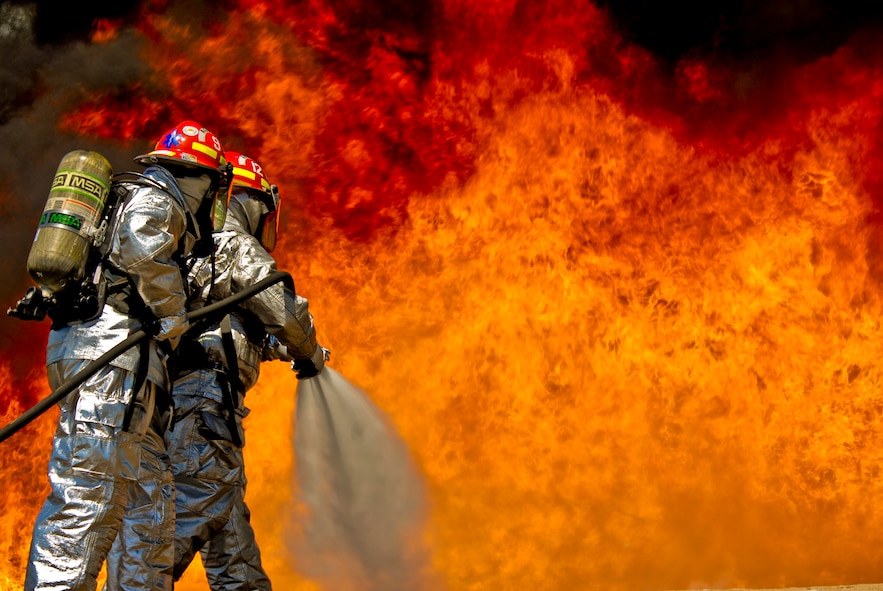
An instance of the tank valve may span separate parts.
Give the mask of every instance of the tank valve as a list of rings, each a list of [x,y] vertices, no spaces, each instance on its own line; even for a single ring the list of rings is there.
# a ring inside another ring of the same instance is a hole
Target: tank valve
[[[18,301],[14,307],[8,308],[7,315],[25,320],[32,320],[41,321],[45,318],[52,300],[45,297],[40,289],[32,286],[27,291],[24,297]]]

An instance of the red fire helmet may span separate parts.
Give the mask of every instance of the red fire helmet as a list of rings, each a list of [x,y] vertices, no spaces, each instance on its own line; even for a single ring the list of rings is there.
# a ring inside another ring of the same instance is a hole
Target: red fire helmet
[[[180,123],[162,135],[151,152],[136,157],[135,161],[144,165],[166,162],[206,168],[217,173],[227,162],[221,143],[217,136],[195,121],[189,120]]]
[[[264,248],[270,253],[275,248],[279,219],[279,212],[281,205],[281,199],[276,186],[269,183],[261,165],[251,158],[238,152],[227,152],[227,159],[233,167],[233,176],[231,184],[231,195],[235,195],[238,187],[244,189],[246,194],[260,201],[264,206],[265,211],[262,215],[256,235]]]

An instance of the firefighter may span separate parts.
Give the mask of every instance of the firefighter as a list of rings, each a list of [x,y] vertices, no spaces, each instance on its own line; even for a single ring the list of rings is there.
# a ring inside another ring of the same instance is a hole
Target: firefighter
[[[223,202],[218,201],[219,188],[225,181],[227,165],[219,139],[197,122],[184,121],[161,136],[152,151],[134,160],[145,167],[141,181],[127,181],[128,196],[110,233],[111,247],[104,270],[108,287],[106,300],[97,319],[51,327],[46,358],[49,384],[55,389],[128,336],[139,322],[155,335],[114,359],[60,402],[60,415],[49,462],[50,493],[36,519],[25,580],[25,590],[95,590],[99,571],[120,529],[127,499],[148,499],[140,514],[141,541],[159,555],[170,556],[172,546],[168,530],[173,523],[155,523],[154,516],[168,515],[173,505],[173,485],[165,452],[164,435],[170,413],[170,380],[165,363],[188,328],[186,313],[187,289],[180,262],[192,250],[210,246],[212,214],[223,210]],[[141,573],[142,589],[170,588],[171,573],[157,569]]]
[[[177,376],[173,389],[175,415],[174,428],[167,434],[176,487],[175,562],[174,576],[177,581],[200,550],[212,591],[272,588],[263,570],[244,498],[246,481],[242,448],[244,444],[243,418],[249,413],[244,404],[245,393],[258,381],[260,361],[277,359],[290,362],[299,379],[311,378],[322,371],[329,352],[318,344],[308,301],[281,282],[249,299],[223,321],[182,343],[177,362]],[[227,221],[214,238],[216,248],[214,257],[205,257],[193,266],[190,276],[194,307],[227,298],[276,271],[276,264],[270,253],[276,245],[280,200],[276,186],[269,183],[259,163],[244,155],[231,152],[227,156],[234,169]]]

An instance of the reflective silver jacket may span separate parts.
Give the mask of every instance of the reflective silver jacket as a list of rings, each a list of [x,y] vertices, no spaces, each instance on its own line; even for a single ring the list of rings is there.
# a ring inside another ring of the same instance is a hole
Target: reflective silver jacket
[[[256,383],[259,375],[259,365],[262,359],[306,359],[312,356],[317,346],[315,330],[306,299],[292,292],[280,282],[244,301],[231,316],[232,332],[240,379],[246,392]],[[207,303],[213,303],[230,296],[262,280],[277,269],[275,260],[233,215],[228,215],[223,231],[214,233],[216,250],[214,264],[209,256],[199,260],[190,271],[192,297],[191,308],[196,309]],[[210,361],[226,369],[227,365],[219,326],[215,325],[199,335],[199,343]],[[287,348],[287,354],[265,348],[267,335],[271,335]],[[202,395],[220,400],[219,393],[214,389],[207,389]],[[179,368],[186,370],[190,359],[178,359]],[[175,393],[182,393],[176,386]],[[182,347],[182,356],[186,354]]]
[[[188,222],[189,211],[173,177],[161,167],[149,167],[143,173],[166,188],[168,192],[146,185],[131,183],[132,193],[121,211],[111,236],[112,244],[108,259],[111,264],[128,275],[144,303],[160,321],[162,328],[158,339],[169,338],[174,344],[187,327],[186,314],[187,292],[181,269],[176,260],[179,247],[187,254],[197,238],[187,231],[195,225]],[[47,365],[63,359],[96,359],[129,336],[137,319],[120,312],[108,302],[97,319],[50,331],[47,349]],[[152,338],[148,344],[150,348],[148,379],[168,390],[168,378],[163,357]],[[137,369],[140,348],[135,346],[114,359],[110,364],[132,371]]]

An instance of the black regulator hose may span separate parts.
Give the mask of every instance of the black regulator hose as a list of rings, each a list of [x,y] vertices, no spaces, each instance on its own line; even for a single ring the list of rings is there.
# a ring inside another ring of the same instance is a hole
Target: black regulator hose
[[[50,394],[0,430],[0,442],[4,441],[24,427],[65,397],[112,360],[150,335],[145,330],[136,327],[135,331],[123,341],[96,359]],[[293,292],[294,286],[290,274],[277,270],[262,280],[231,296],[192,312],[186,316],[191,325],[199,321],[211,321],[216,318],[220,319],[226,311],[278,282],[284,282]]]

